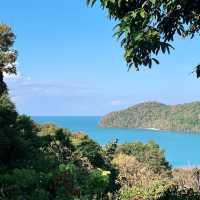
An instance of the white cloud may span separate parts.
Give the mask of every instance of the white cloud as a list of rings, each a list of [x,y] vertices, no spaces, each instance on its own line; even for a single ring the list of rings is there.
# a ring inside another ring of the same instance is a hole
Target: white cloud
[[[16,80],[10,80],[9,78],[7,82],[11,98],[16,104],[17,109],[20,113],[24,113],[34,115],[102,115],[109,112],[113,109],[114,106],[120,106],[124,106],[125,100],[123,97],[119,97],[113,96],[109,93],[105,94],[101,89],[92,84],[73,81],[63,81],[59,82],[51,81],[39,81],[32,79],[34,78],[29,79],[28,76],[22,76],[21,78]],[[105,102],[110,102],[106,104]]]
[[[116,106],[121,104],[122,103],[121,100],[118,100],[116,99],[111,101],[111,105]]]
[[[33,81],[31,77],[22,77],[18,79],[7,79],[6,81],[10,90],[10,93],[15,96],[30,97],[28,98],[35,97],[41,97],[39,96],[48,97],[61,97],[59,98],[68,97],[77,97],[79,98],[85,96],[89,96],[93,95],[97,93],[96,88],[92,88],[88,85],[79,83],[61,82],[47,82]]]

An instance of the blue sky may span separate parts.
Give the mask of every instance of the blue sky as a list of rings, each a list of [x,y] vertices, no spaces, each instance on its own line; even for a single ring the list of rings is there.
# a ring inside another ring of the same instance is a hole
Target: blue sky
[[[171,55],[159,56],[161,64],[150,69],[141,69],[140,73],[133,70],[127,73],[127,67],[123,57],[123,51],[120,47],[120,45],[113,36],[113,27],[115,23],[107,19],[106,13],[97,6],[92,9],[86,7],[85,0],[68,1],[64,0],[17,0],[13,1],[2,1],[0,18],[1,22],[10,24],[17,36],[15,47],[19,51],[18,67],[19,75],[14,78],[10,77],[6,79],[10,89],[10,94],[17,107],[18,112],[30,115],[103,115],[111,111],[122,109],[140,102],[152,100],[158,101],[169,104],[174,104],[200,100],[199,86],[200,80],[196,79],[194,75],[189,75],[193,68],[200,60],[199,55],[200,49],[199,45],[200,39],[189,40],[181,40],[177,38],[173,45],[175,48]]]

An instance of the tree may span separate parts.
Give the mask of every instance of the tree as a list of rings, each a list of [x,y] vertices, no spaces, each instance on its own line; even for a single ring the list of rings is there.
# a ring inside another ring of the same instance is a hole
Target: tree
[[[115,165],[119,172],[117,179],[117,183],[119,183],[122,187],[127,186],[127,187],[131,187],[135,185],[147,185],[156,180],[162,179],[160,175],[155,173],[144,163],[138,161],[135,157],[131,155],[123,154],[120,153],[116,155],[111,163]]]
[[[11,155],[13,151],[14,148],[12,148],[13,141],[16,141],[15,129],[14,126],[17,116],[17,112],[16,112],[14,104],[9,100],[8,96],[4,94],[5,95],[0,95],[0,168],[1,166],[1,165],[10,163],[11,157],[13,158]]]
[[[116,140],[112,141],[105,146],[104,151],[104,155],[106,159],[110,162],[112,161],[115,155],[118,145],[118,139],[114,139]]]
[[[105,167],[105,162],[101,153],[102,150],[100,145],[94,141],[88,138],[85,139],[81,140],[80,140],[78,144],[76,146],[76,153],[83,156],[84,157],[88,158],[92,165],[96,167]]]
[[[7,87],[3,79],[4,78],[4,74],[16,74],[16,66],[17,52],[12,48],[15,40],[15,36],[11,29],[8,25],[4,24],[0,24],[0,95],[1,95],[5,92],[7,92]]]
[[[133,65],[138,71],[140,66],[148,66],[150,69],[153,63],[159,64],[159,61],[155,57],[159,52],[166,53],[170,53],[171,50],[174,49],[171,43],[174,39],[175,35],[177,34],[183,38],[188,37],[192,38],[197,34],[199,34],[200,26],[200,0],[127,0],[99,0],[101,7],[107,11],[110,18],[115,20],[119,23],[115,27],[115,35],[119,40],[121,37],[121,45],[124,49],[125,53],[124,54],[129,70]],[[97,0],[87,0],[87,4],[93,6]],[[196,68],[197,78],[200,77],[200,64]]]
[[[157,174],[168,175],[166,176],[171,176],[171,167],[167,161],[166,161],[164,152],[154,141],[150,141],[146,144],[144,144],[140,142],[126,143],[118,146],[116,153],[120,153],[129,155],[133,156],[140,162],[145,164],[149,166],[152,171]]]
[[[41,153],[40,148],[43,143],[42,139],[37,135],[38,129],[35,123],[28,117],[24,115],[19,115],[16,110],[14,104],[10,100],[7,94],[3,93],[5,94],[0,95],[0,170],[6,168],[11,168],[28,166],[30,167],[32,163],[36,160]]]

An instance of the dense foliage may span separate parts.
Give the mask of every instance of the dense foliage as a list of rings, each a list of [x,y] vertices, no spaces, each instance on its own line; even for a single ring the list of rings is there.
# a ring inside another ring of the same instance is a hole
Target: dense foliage
[[[88,136],[78,138],[77,135],[73,135],[68,130],[60,129],[54,126],[41,126],[37,125],[28,117],[18,115],[13,104],[10,101],[7,95],[2,95],[0,99],[0,123],[1,121],[0,132],[1,143],[0,150],[0,199],[10,200],[17,199],[42,199],[40,200],[47,199],[102,199],[109,191],[113,191],[114,184],[111,175],[112,171],[107,160],[102,156],[102,147],[87,137]],[[53,134],[46,134],[48,130]],[[50,131],[49,127],[53,127],[52,131]]]
[[[118,200],[200,200],[200,195],[198,192],[194,192],[192,189],[188,189],[184,188],[185,189],[179,189],[177,185],[175,185],[172,183],[168,183],[164,181],[154,181],[148,186],[147,187],[143,186],[130,187],[124,188],[120,191],[119,195]]]
[[[154,61],[157,65],[159,62],[156,58],[159,52],[165,53],[169,53],[173,48],[171,44],[173,41],[176,34],[183,38],[188,37],[193,37],[197,34],[199,34],[200,26],[200,2],[197,0],[130,0],[87,0],[88,5],[94,5],[95,2],[100,2],[101,7],[107,11],[110,18],[115,19],[118,23],[115,28],[115,34],[118,39],[121,39],[121,45],[125,51],[124,55],[129,68],[130,68],[133,64],[138,71],[140,65],[151,67]],[[197,69],[197,77],[200,77],[200,65]]]
[[[195,191],[200,191],[200,170],[199,168],[195,168],[192,167],[188,168],[178,168],[173,170],[173,178],[175,183],[181,188],[191,188]]]
[[[116,140],[103,147],[92,140],[86,135],[82,133],[73,133],[66,129],[59,128],[52,124],[39,125],[32,121],[29,117],[18,114],[13,103],[10,100],[7,94],[0,95],[0,200],[7,200],[19,199],[30,200],[95,200],[162,200],[166,199],[173,200],[196,200],[200,199],[199,186],[200,185],[199,170],[194,170],[191,177],[189,173],[183,177],[176,171],[172,172],[171,167],[165,159],[164,152],[158,145],[153,142],[145,144],[138,142],[123,144],[118,144]],[[191,180],[191,184],[187,183],[187,180]]]
[[[155,102],[145,102],[147,103],[142,103],[121,111],[111,113],[107,115],[101,119],[100,126],[105,127],[113,127],[136,128],[154,128],[162,130],[170,130],[190,132],[199,132],[200,128],[200,103],[198,102],[191,103],[179,105],[175,105],[171,106]]]
[[[117,153],[120,153],[135,157],[139,162],[143,163],[143,166],[146,166],[145,165],[150,169],[156,174],[164,175],[165,174],[166,176],[170,176],[171,168],[170,164],[166,161],[164,151],[160,149],[159,145],[152,141],[151,141],[146,144],[144,144],[140,142],[126,143],[127,144],[118,145],[117,149],[116,150]]]
[[[200,199],[200,173],[198,169],[194,169],[192,184],[185,189],[186,184],[182,184],[186,179],[178,175],[172,176],[171,166],[165,159],[164,153],[156,143],[152,142],[145,144],[137,142],[119,145],[117,140],[110,143],[103,147],[81,132],[73,133],[67,129],[63,129],[51,124],[37,125],[31,118],[24,115],[19,115],[7,92],[7,88],[3,80],[3,73],[15,73],[16,69],[14,63],[16,59],[16,53],[11,48],[13,44],[14,35],[8,26],[0,25],[0,200],[196,200]]]
[[[32,160],[36,159],[37,155],[42,144],[40,140],[36,135],[37,129],[33,121],[29,117],[25,116],[19,116],[16,111],[14,104],[10,101],[8,96],[5,94],[0,96],[0,144],[1,142],[0,149],[0,167],[6,168],[21,167],[31,165]]]
[[[159,174],[152,171],[151,167],[144,163],[138,161],[134,156],[123,154],[120,153],[115,156],[112,162],[113,165],[118,169],[119,173],[117,178],[117,182],[122,186],[132,187],[136,185],[146,185],[146,186],[150,183],[155,180],[160,180],[158,179],[164,178]]]
[[[7,92],[7,87],[3,79],[4,74],[16,74],[16,66],[17,52],[12,48],[15,40],[15,36],[11,29],[8,25],[4,24],[0,24],[0,94],[2,94],[5,92]]]

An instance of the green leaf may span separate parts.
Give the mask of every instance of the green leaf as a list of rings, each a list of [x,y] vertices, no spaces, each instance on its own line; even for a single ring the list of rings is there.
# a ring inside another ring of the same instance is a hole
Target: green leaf
[[[156,0],[150,0],[151,3],[154,4],[156,3]]]
[[[146,13],[144,9],[142,9],[140,13],[140,15],[143,19],[144,17],[145,19]]]
[[[157,59],[153,58],[151,59],[157,64],[159,64],[159,61]]]

